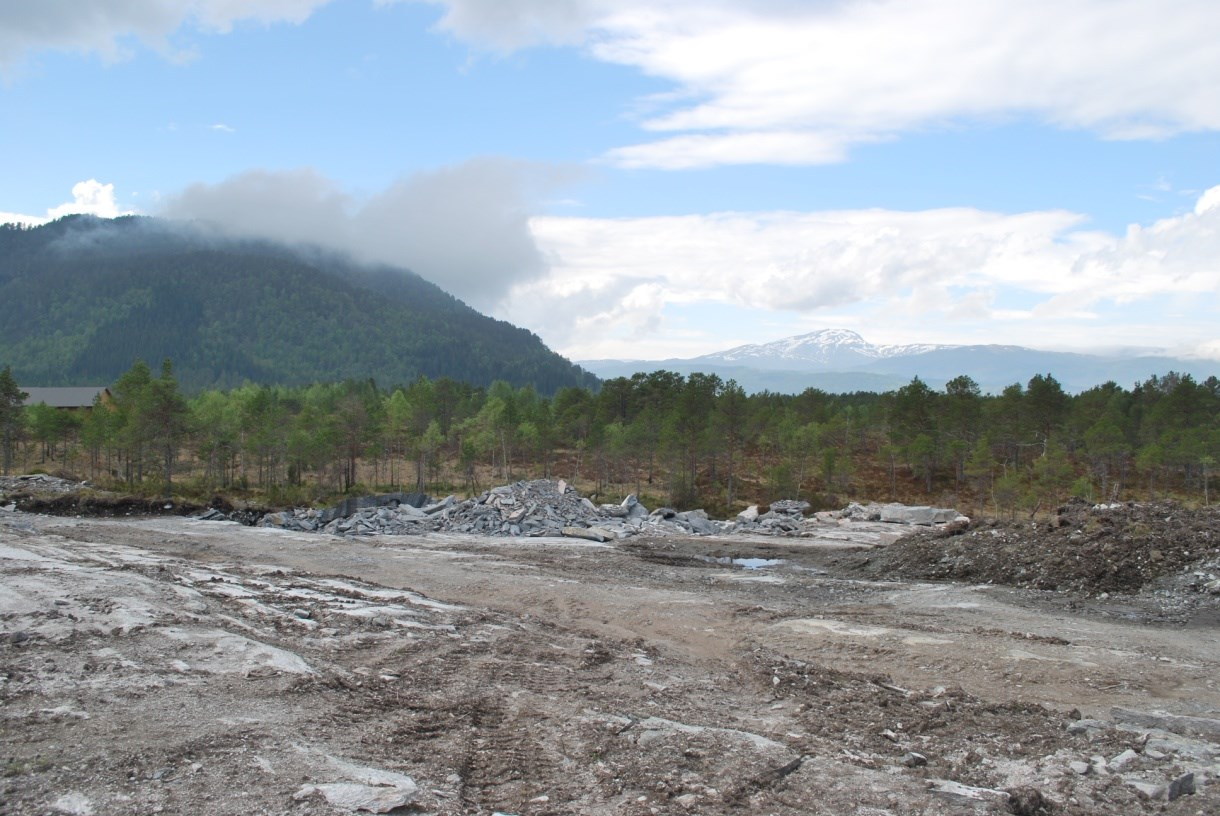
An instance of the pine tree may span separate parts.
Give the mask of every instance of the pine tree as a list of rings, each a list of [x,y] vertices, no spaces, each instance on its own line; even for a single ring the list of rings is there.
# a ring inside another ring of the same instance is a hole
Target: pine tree
[[[149,431],[149,437],[162,465],[164,494],[167,499],[172,495],[172,475],[180,444],[186,434],[189,411],[185,400],[180,394],[177,382],[173,375],[171,361],[167,359],[163,361],[160,377],[149,383],[145,420]]]
[[[23,429],[23,403],[28,394],[21,391],[12,375],[10,367],[6,366],[0,373],[0,454],[3,464],[2,473],[7,476],[12,465],[13,451]]]

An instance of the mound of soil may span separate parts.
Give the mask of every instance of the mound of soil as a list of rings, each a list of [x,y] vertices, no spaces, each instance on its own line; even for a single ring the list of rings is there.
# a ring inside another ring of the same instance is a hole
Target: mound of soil
[[[53,515],[74,515],[96,517],[112,517],[162,515],[191,515],[208,508],[196,503],[105,493],[93,495],[86,494],[38,495],[19,493],[9,497],[20,511]]]
[[[156,516],[190,516],[213,510],[223,513],[226,518],[251,526],[273,508],[254,505],[237,506],[221,495],[214,496],[207,504],[181,499],[170,500],[119,493],[99,489],[66,473],[0,477],[0,507],[10,503],[12,508],[23,512],[57,516],[110,518]]]
[[[967,528],[919,532],[898,541],[883,552],[872,555],[864,569],[870,576],[1001,584],[1030,589],[1075,591],[1089,594],[1137,592],[1166,577],[1202,571],[1200,588],[1215,579],[1206,572],[1215,569],[1220,558],[1220,510],[1214,507],[1190,509],[1172,501],[1097,505],[1077,500],[1060,507],[1052,521],[975,523]]]

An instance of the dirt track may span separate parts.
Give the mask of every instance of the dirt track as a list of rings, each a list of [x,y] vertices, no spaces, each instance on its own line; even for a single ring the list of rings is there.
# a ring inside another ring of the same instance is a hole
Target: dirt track
[[[1220,634],[1204,613],[1185,625],[1147,624],[1138,598],[1096,598],[993,586],[888,582],[856,578],[871,545],[893,539],[893,527],[864,524],[828,530],[826,539],[670,539],[601,545],[574,540],[428,536],[347,540],[183,519],[89,520],[0,512],[0,697],[4,747],[1,813],[320,814],[342,812],[343,795],[410,799],[400,813],[476,814],[665,813],[883,814],[1220,812]],[[1190,772],[1196,792],[1164,803],[1157,788]],[[731,563],[734,557],[783,561],[753,570]]]

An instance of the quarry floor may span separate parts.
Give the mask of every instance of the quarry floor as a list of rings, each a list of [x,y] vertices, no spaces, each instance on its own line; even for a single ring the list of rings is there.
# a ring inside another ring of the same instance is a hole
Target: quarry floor
[[[1220,813],[1220,630],[1207,615],[1167,623],[1145,613],[1139,598],[1099,597],[996,586],[864,579],[858,565],[898,537],[893,525],[844,523],[815,538],[672,538],[599,544],[573,539],[521,539],[442,535],[345,539],[173,517],[107,520],[0,512],[0,814],[329,814],[355,811],[442,814],[720,814]]]

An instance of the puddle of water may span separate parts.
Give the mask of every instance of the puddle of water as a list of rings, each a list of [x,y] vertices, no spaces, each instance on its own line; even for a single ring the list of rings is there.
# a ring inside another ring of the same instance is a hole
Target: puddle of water
[[[695,556],[699,560],[708,563],[729,566],[737,566],[747,570],[755,570],[787,563],[780,559],[746,558],[719,557],[703,556]]]
[[[755,570],[778,565],[785,563],[780,559],[746,558],[733,558],[730,563],[748,570]]]

